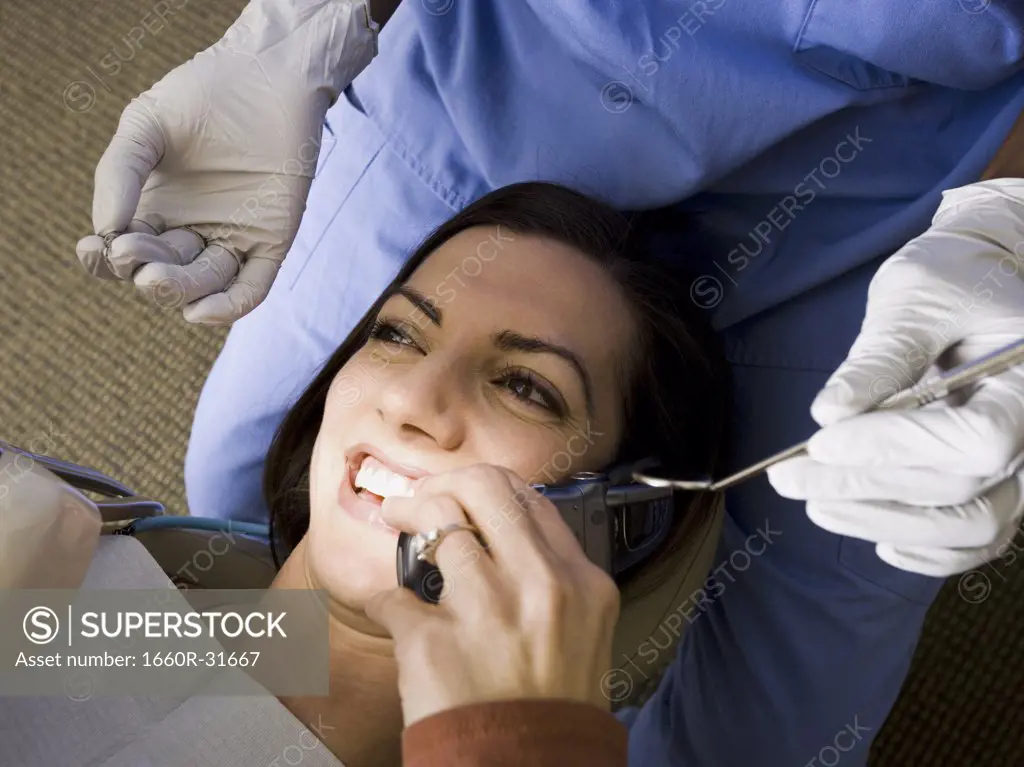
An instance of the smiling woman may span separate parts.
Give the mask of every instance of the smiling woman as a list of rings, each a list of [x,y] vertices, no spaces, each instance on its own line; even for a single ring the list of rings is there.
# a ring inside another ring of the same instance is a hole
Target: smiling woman
[[[275,558],[281,565],[275,588],[321,588],[330,596],[332,662],[331,699],[285,699],[300,720],[322,716],[333,724],[327,743],[349,767],[398,764],[402,721],[390,638],[363,612],[368,599],[395,585],[396,533],[381,520],[381,502],[390,495],[409,496],[415,480],[478,464],[498,465],[528,482],[553,483],[581,471],[600,471],[620,462],[655,456],[670,474],[715,473],[725,433],[727,373],[716,343],[672,273],[643,259],[643,248],[631,220],[594,200],[557,185],[530,182],[496,190],[454,216],[423,243],[290,410],[271,445],[264,475],[264,492],[271,514]],[[675,517],[674,530],[656,560],[668,563],[673,548],[710,508],[706,496]],[[638,574],[657,579],[650,559],[620,576],[620,584]]]

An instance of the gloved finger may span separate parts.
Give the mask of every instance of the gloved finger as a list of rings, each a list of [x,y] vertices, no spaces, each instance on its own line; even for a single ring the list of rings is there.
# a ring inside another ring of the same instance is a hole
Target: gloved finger
[[[872,406],[878,405],[893,394],[918,382],[943,351],[929,332],[935,324],[933,307],[934,299],[922,291],[905,297],[899,306],[873,306],[870,299],[865,322],[846,359],[833,374],[812,403],[811,415],[819,425],[826,426],[862,412]]]
[[[80,239],[76,245],[76,254],[80,262],[87,272],[94,277],[107,280],[114,280],[118,279],[104,259],[105,242],[102,236],[91,234]]]
[[[128,231],[129,223],[136,213],[145,183],[165,152],[163,133],[156,119],[140,100],[136,99],[129,104],[122,113],[116,132],[97,165],[94,178],[95,184],[92,215],[94,232],[99,235]]]
[[[113,271],[120,279],[131,280],[136,270],[149,263],[161,263],[182,266],[195,260],[205,247],[203,238],[191,230],[178,228],[170,230],[156,236],[152,234],[134,233],[122,235],[113,240],[110,247],[109,264]]]
[[[81,238],[76,247],[76,252],[81,263],[92,276],[106,280],[128,279],[119,276],[114,269],[109,259],[113,246],[121,237],[115,237],[108,243],[105,237],[94,234]],[[133,219],[129,222],[126,233],[135,233],[156,234],[152,226],[137,219]]]
[[[982,493],[991,483],[989,476],[971,476],[927,469],[884,466],[870,467],[823,464],[811,456],[800,456],[780,463],[767,470],[768,480],[780,496],[795,500],[834,501],[868,501],[881,500],[919,506],[953,505],[967,502]]]
[[[1024,367],[1019,366],[995,376],[984,379],[973,387],[973,391],[959,411],[964,417],[969,417],[976,428],[971,440],[976,451],[973,464],[976,469],[991,475],[1015,471],[1024,464]]]
[[[958,582],[958,590],[963,598],[969,601],[980,602],[986,598],[992,587],[991,579],[987,573],[992,571],[986,564],[1006,554],[1011,548],[1019,526],[1015,523],[1006,526],[994,542],[987,546],[970,548],[954,548],[906,546],[883,543],[876,545],[876,552],[881,560],[899,569],[933,577],[945,577],[962,574]]]
[[[1022,505],[1021,480],[1015,475],[1000,482],[983,494],[965,503],[949,506],[914,506],[887,501],[860,502],[852,501],[808,501],[806,507],[807,516],[821,528],[836,534],[875,542],[906,546],[948,548],[982,547],[991,545],[1006,525],[1020,516]]]
[[[222,292],[207,296],[186,307],[183,312],[185,320],[189,322],[210,325],[223,325],[230,324],[249,313],[267,297],[280,268],[280,261],[261,257],[250,257],[245,263],[234,282]]]
[[[987,477],[1002,473],[1024,452],[1024,371],[1012,370],[981,383],[962,406],[900,411],[885,411],[863,414],[827,426],[810,437],[807,454],[820,463],[844,466],[862,466],[915,467],[962,475]]]
[[[226,289],[237,272],[237,260],[222,244],[214,243],[205,249],[193,262],[181,266],[161,263],[149,263],[140,268],[133,278],[134,284],[149,300],[164,309],[181,308],[194,301]]]

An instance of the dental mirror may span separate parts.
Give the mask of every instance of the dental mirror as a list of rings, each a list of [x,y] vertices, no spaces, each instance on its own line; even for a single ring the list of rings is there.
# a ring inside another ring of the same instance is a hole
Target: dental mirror
[[[633,481],[653,487],[677,489],[687,491],[703,491],[711,489],[714,485],[713,479],[706,475],[689,478],[664,478],[650,475],[636,470],[632,475]]]

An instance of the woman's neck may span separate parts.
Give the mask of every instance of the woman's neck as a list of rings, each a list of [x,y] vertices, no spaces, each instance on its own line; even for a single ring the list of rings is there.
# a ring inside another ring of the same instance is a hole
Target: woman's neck
[[[281,696],[280,701],[348,767],[397,767],[401,762],[401,731],[403,726],[398,686],[397,666],[393,655],[393,641],[364,615],[345,606],[329,603],[329,697]],[[271,589],[316,589],[309,573],[303,539],[285,562],[272,585]]]

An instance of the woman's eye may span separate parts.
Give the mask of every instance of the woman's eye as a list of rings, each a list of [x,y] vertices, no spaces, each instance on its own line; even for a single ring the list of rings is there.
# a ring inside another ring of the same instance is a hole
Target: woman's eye
[[[528,374],[518,373],[507,373],[503,379],[502,383],[516,398],[531,405],[543,408],[559,416],[564,415],[564,408],[561,404],[560,399],[545,386]]]
[[[383,320],[378,319],[374,324],[370,333],[370,337],[385,343],[412,346],[416,346],[407,333],[393,323]]]

